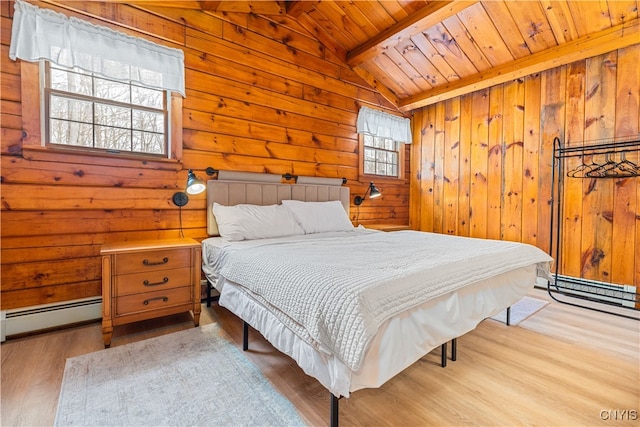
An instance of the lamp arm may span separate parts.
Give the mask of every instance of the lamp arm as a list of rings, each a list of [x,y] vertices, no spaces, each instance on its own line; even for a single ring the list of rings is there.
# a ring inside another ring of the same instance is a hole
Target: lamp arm
[[[354,204],[357,206],[361,205],[362,203],[366,198],[370,191],[371,186],[368,186],[366,191],[364,195],[362,196],[356,196],[354,199]]]

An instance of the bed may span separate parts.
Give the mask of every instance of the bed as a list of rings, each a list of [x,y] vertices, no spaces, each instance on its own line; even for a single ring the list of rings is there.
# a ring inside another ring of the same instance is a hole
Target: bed
[[[432,350],[471,331],[483,320],[511,306],[529,292],[539,278],[548,279],[551,257],[537,248],[525,244],[459,237],[413,231],[384,232],[352,226],[348,220],[350,200],[349,188],[342,186],[223,181],[209,180],[207,186],[207,225],[210,238],[203,240],[203,270],[209,282],[220,292],[219,303],[244,321],[244,346],[246,350],[248,325],[261,333],[275,348],[291,357],[309,375],[317,379],[331,394],[331,425],[338,424],[338,399],[363,388],[377,388]],[[279,222],[273,226],[261,227],[262,220]]]

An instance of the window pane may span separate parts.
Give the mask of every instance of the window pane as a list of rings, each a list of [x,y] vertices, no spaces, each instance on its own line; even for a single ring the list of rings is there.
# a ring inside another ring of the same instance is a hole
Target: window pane
[[[164,131],[164,115],[162,114],[147,111],[133,110],[133,116],[132,118],[133,122],[132,129],[161,133],[165,132]]]
[[[133,131],[133,151],[137,151],[141,152],[157,154],[164,154],[165,152],[163,135],[155,133]]]
[[[126,103],[131,103],[130,85],[105,79],[96,78],[94,79],[95,89],[95,97],[115,101]]]
[[[376,169],[376,173],[379,175],[386,175],[386,165],[381,163],[378,163]]]
[[[366,148],[364,149],[365,161],[370,160],[375,160],[376,150],[368,148]]]
[[[101,104],[95,104],[95,123],[115,127],[131,128],[131,110],[128,108],[111,105]]]
[[[375,162],[373,161],[365,161],[364,164],[364,173],[369,174],[374,174],[376,173]]]
[[[146,88],[135,86],[131,86],[132,96],[132,103],[136,105],[146,106],[158,109],[163,109],[163,93],[162,91]]]
[[[90,102],[65,98],[54,96],[50,96],[50,108],[51,110],[50,117],[53,118],[75,121],[86,123],[92,123],[93,120],[92,115],[92,103]]]
[[[80,74],[52,68],[50,74],[51,88],[68,92],[84,95],[91,96],[92,92],[92,85],[91,76]]]
[[[92,124],[87,124],[51,119],[49,132],[50,132],[50,142],[56,144],[61,144],[77,146],[92,147],[93,145],[93,141]]]
[[[130,133],[127,129],[105,126],[95,126],[95,147],[104,149],[122,151],[131,151],[131,146]]]
[[[368,134],[364,134],[363,136],[364,140],[364,145],[367,146],[374,146],[374,140],[373,136]]]

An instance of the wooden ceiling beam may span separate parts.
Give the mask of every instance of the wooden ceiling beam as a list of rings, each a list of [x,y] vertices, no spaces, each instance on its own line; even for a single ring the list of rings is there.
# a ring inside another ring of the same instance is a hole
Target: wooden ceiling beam
[[[398,108],[399,101],[396,95],[389,88],[378,81],[372,74],[365,70],[361,68],[355,68],[354,71],[357,74],[365,81],[384,98],[392,104],[399,112],[403,112]]]
[[[461,11],[477,2],[469,1],[453,0],[451,1],[436,1],[428,3],[427,5],[394,25],[368,41],[348,52],[347,57],[347,64],[352,67],[356,67],[368,60],[383,53],[385,50],[394,46],[401,41],[421,32],[439,23],[449,17]]]
[[[406,112],[449,99],[510,81],[577,61],[614,51],[638,43],[638,34],[640,34],[640,19],[634,20],[597,32],[549,49],[516,60],[487,70],[476,75],[443,85],[417,95],[401,100],[398,105],[401,111]]]
[[[316,4],[320,1],[299,0],[290,1],[286,2],[286,13],[294,18],[297,18],[315,8]]]
[[[199,0],[199,3],[202,10],[212,11],[213,12],[217,11],[218,8],[221,2],[222,1],[204,0]]]

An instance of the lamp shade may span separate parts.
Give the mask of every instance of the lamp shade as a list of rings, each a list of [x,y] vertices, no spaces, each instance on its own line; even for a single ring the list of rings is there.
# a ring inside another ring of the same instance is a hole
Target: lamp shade
[[[187,193],[192,195],[199,194],[205,191],[206,187],[203,181],[196,176],[191,169],[188,172],[186,191]]]
[[[371,181],[369,188],[369,197],[371,198],[375,198],[381,196],[381,193]]]
[[[381,193],[373,183],[371,181],[364,195],[362,196],[356,196],[354,199],[354,204],[357,206],[361,205],[363,202],[367,197],[367,195],[371,198],[375,198],[381,196]]]

